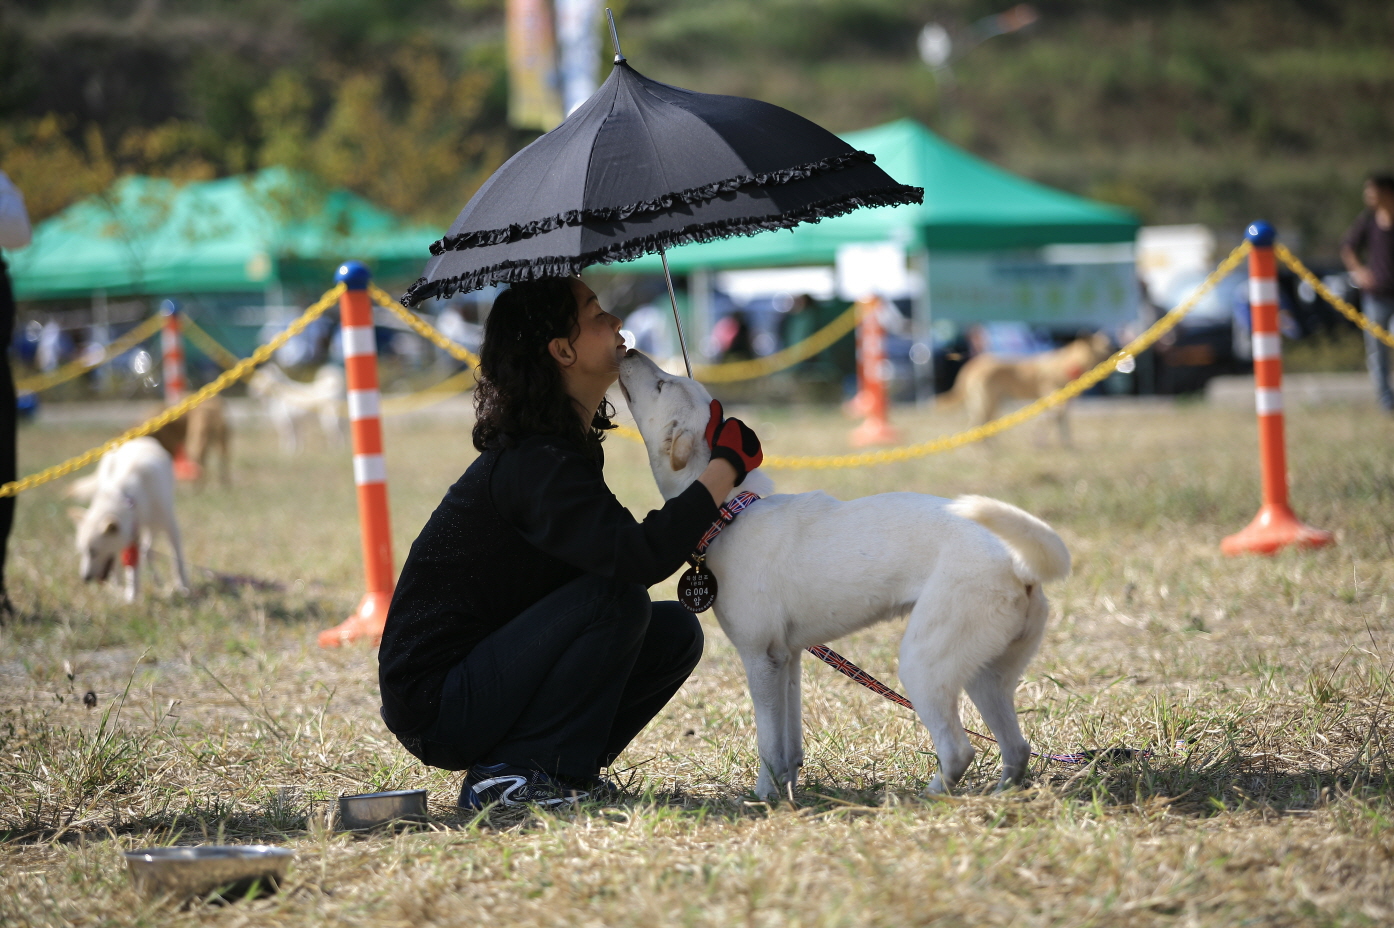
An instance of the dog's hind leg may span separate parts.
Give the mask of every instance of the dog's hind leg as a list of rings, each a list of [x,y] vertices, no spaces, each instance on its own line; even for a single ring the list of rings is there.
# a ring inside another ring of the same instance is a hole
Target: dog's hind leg
[[[997,789],[1001,791],[1020,784],[1025,774],[1030,757],[1030,745],[1021,732],[1015,704],[1015,692],[1025,668],[1038,647],[1044,631],[1048,609],[1043,593],[1038,585],[1029,591],[1026,614],[1020,635],[1012,641],[1002,653],[982,666],[966,686],[967,691],[1000,746],[1003,768]]]
[[[755,790],[758,797],[767,801],[774,801],[786,795],[787,785],[794,780],[787,753],[790,738],[786,731],[790,717],[787,705],[790,689],[787,674],[791,656],[781,643],[771,643],[768,647],[753,651],[740,651],[755,712],[760,770]]]
[[[938,597],[932,591],[922,596],[912,610],[909,624],[900,649],[899,674],[918,715],[930,733],[937,756],[939,769],[925,790],[928,795],[949,793],[972,762],[975,752],[960,721],[959,700],[971,671],[982,659],[970,652],[971,623],[958,607],[937,602]],[[941,610],[946,614],[932,615],[931,609]]]

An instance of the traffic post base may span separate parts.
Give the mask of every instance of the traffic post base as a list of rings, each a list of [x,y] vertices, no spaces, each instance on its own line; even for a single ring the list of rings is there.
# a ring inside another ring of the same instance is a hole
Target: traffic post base
[[[865,447],[879,445],[896,445],[901,443],[902,438],[899,432],[884,418],[873,414],[867,418],[850,433],[849,442],[855,447]]]
[[[1305,525],[1288,506],[1270,503],[1263,506],[1252,522],[1244,529],[1223,539],[1221,543],[1221,551],[1227,555],[1257,554],[1272,555],[1284,547],[1293,546],[1308,549],[1321,547],[1334,543],[1334,533]]]
[[[173,470],[175,478],[180,481],[187,482],[198,481],[202,475],[202,469],[200,465],[188,457],[184,446],[182,445],[176,450],[173,460]]]
[[[318,635],[318,645],[323,648],[333,648],[365,641],[375,648],[380,644],[391,599],[391,592],[369,592],[364,595],[357,610],[339,625],[322,631]]]

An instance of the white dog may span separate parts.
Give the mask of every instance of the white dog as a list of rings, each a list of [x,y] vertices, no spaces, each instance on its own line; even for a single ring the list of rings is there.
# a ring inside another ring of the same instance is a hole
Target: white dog
[[[318,370],[312,383],[304,383],[293,380],[276,364],[268,363],[257,370],[248,381],[248,392],[261,399],[279,435],[282,449],[287,454],[298,453],[302,446],[302,433],[311,418],[317,418],[323,433],[333,444],[342,444],[343,436],[340,407],[345,395],[344,373],[335,365],[325,365]]]
[[[1006,503],[974,495],[954,501],[913,493],[891,493],[842,502],[821,492],[767,496],[747,509],[710,544],[706,562],[718,581],[715,616],[741,656],[754,703],[761,768],[755,793],[773,800],[792,788],[803,760],[799,659],[804,648],[829,642],[872,624],[908,614],[909,622],[900,648],[899,675],[917,712],[932,736],[940,764],[927,792],[948,793],[975,756],[958,714],[960,694],[966,690],[1002,748],[1003,770],[999,789],[1021,782],[1031,750],[1018,725],[1014,696],[1021,674],[1041,642],[1049,610],[1041,585],[1069,573],[1070,552],[1046,523]],[[632,349],[621,363],[620,383],[645,443],[658,487],[665,498],[677,496],[706,468],[711,455],[704,439],[711,396],[698,382],[664,372]],[[741,487],[762,494],[773,486],[756,470]]]
[[[77,547],[80,554],[80,571],[84,581],[107,581],[119,558],[126,567],[125,600],[133,603],[139,592],[139,565],[148,559],[156,530],[168,537],[177,571],[177,591],[188,592],[188,576],[174,510],[174,480],[171,455],[153,438],[141,437],[119,446],[101,457],[91,490],[91,505],[87,510],[76,509],[71,512],[77,521]]]

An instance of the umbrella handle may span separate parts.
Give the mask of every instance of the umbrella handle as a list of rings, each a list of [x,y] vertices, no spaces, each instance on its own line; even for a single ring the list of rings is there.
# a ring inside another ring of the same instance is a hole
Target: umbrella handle
[[[678,336],[688,377],[692,379],[692,369],[678,312],[674,288],[666,257],[666,252],[661,246],[659,251],[663,266],[665,278],[669,295]]]
[[[618,36],[614,17],[610,8],[606,8],[606,13],[615,53],[613,61],[616,65],[627,60],[622,53]]]

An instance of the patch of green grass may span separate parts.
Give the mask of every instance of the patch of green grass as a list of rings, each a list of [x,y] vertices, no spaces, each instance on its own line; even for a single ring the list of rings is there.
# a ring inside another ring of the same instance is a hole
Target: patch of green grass
[[[180,924],[232,919],[277,926],[332,922],[660,925],[1171,924],[1371,924],[1388,920],[1394,895],[1394,834],[1389,763],[1394,574],[1394,426],[1362,407],[1295,410],[1288,418],[1293,506],[1308,522],[1337,531],[1336,547],[1264,558],[1223,558],[1218,540],[1250,521],[1259,504],[1253,416],[1189,403],[1150,412],[1123,405],[1075,415],[1076,448],[1041,447],[1028,427],[992,444],[876,469],[775,473],[781,491],[823,489],[844,498],[889,490],[996,495],[1048,518],[1073,550],[1075,574],[1050,588],[1052,623],[1017,695],[1026,733],[1040,752],[1127,748],[1076,766],[1035,759],[1027,789],[994,797],[999,757],[985,741],[957,797],[929,802],[918,795],[935,770],[933,746],[916,718],[810,660],[803,665],[807,766],[791,803],[755,802],[754,720],[738,656],[709,618],[707,655],[686,686],[616,764],[624,798],[555,812],[457,813],[458,775],[422,767],[381,726],[374,655],[362,647],[322,652],[313,637],[355,606],[361,583],[356,513],[347,450],[314,447],[298,459],[281,458],[269,432],[239,430],[233,488],[179,489],[178,508],[192,562],[275,585],[231,587],[202,572],[188,598],[153,590],[135,606],[79,581],[61,487],[43,487],[21,498],[10,575],[21,618],[0,632],[0,922]],[[146,902],[131,890],[119,852],[132,847],[219,841],[285,843],[299,856],[280,894],[220,907]],[[387,444],[395,550],[399,559],[444,491],[472,458],[467,421],[388,421]],[[430,827],[350,835],[326,827],[339,794],[411,786],[430,790]],[[779,454],[844,451],[850,423],[827,411],[740,409]],[[607,477],[622,501],[640,515],[660,503],[639,447],[612,438]],[[837,648],[893,685],[901,622],[849,635]],[[26,472],[93,444],[103,432],[37,428],[21,437]],[[959,428],[957,416],[897,409],[894,418],[912,442]],[[966,702],[964,724],[986,731]]]

